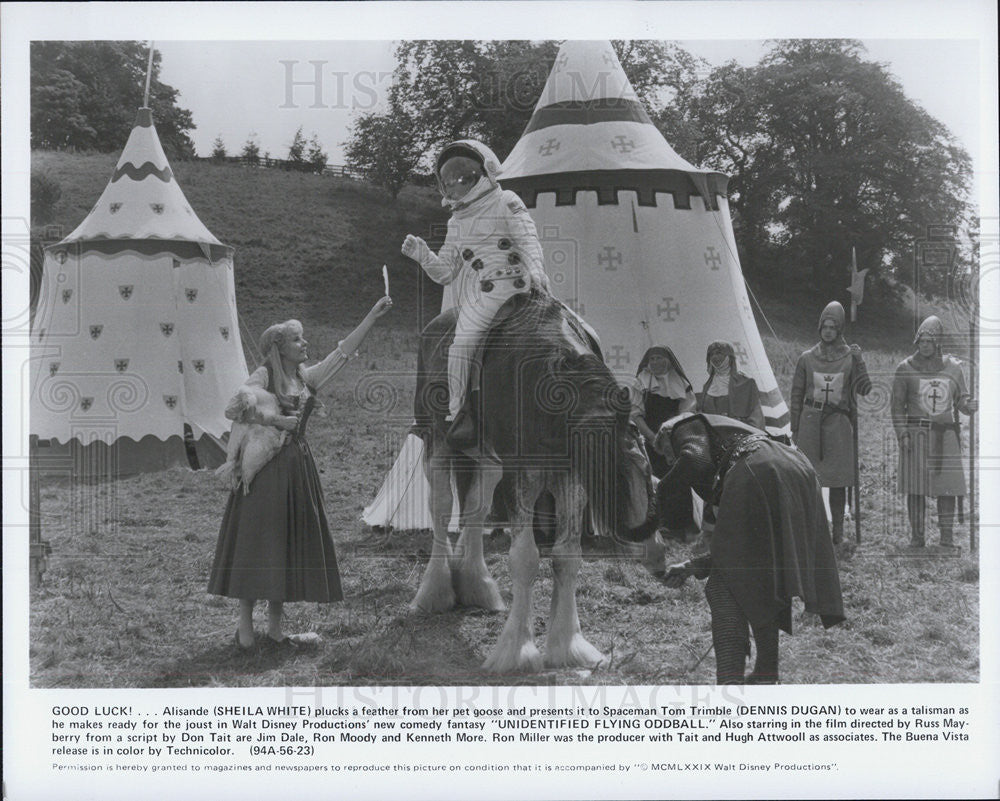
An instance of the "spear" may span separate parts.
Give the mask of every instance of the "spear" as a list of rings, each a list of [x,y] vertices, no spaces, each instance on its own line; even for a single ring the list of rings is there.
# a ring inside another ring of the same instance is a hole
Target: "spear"
[[[976,417],[974,413],[969,416],[969,435],[970,439],[969,456],[969,535],[971,552],[977,552],[978,519],[977,506],[977,434]],[[978,398],[978,316],[979,286],[978,281],[972,291],[972,306],[969,322],[970,354],[970,382],[972,397]]]
[[[859,417],[857,409],[857,397],[855,393],[853,407],[851,414],[852,418],[854,459],[853,469],[854,473],[853,479],[854,483],[853,492],[856,544],[861,544],[861,521],[860,498],[860,472],[859,439],[858,425]]]

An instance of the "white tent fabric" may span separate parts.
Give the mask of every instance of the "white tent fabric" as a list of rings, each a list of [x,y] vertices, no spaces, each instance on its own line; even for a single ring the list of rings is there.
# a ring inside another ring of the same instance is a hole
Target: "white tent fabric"
[[[634,375],[643,353],[654,344],[670,346],[698,392],[707,379],[706,348],[713,339],[732,342],[742,371],[756,380],[769,433],[789,434],[787,406],[780,393],[753,317],[738,258],[725,192],[728,179],[723,174],[695,168],[676,154],[651,121],[632,89],[609,42],[564,42],[536,109],[524,133],[500,170],[502,186],[517,191],[531,211],[541,238],[552,289],[597,329],[608,364],[623,381]]]
[[[183,458],[185,426],[191,441],[220,438],[230,427],[223,410],[235,390],[247,377],[235,300],[232,249],[218,241],[198,218],[176,182],[156,133],[149,110],[143,107],[109,183],[92,211],[68,237],[45,250],[41,291],[32,330],[31,433],[41,444],[125,445],[137,460],[134,469],[162,467],[164,459],[152,453],[166,445]]]
[[[769,433],[789,434],[789,416],[755,324],[738,259],[726,197],[726,175],[697,169],[678,155],[651,122],[608,42],[569,41],[562,45],[532,117],[500,171],[501,185],[518,193],[531,212],[541,240],[552,292],[573,307],[598,332],[607,363],[623,383],[633,377],[644,351],[656,343],[670,346],[698,392],[707,379],[706,348],[713,339],[732,342],[742,371],[757,381]],[[426,507],[427,486],[417,464],[408,460],[417,452],[410,446],[402,451],[374,502],[364,512],[363,519],[371,525],[409,528],[430,524],[409,511]]]

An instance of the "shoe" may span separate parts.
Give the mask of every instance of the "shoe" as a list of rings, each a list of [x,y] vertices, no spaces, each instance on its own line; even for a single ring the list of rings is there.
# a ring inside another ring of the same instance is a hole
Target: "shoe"
[[[445,438],[446,442],[451,449],[460,451],[473,447],[477,444],[477,434],[475,421],[467,410],[461,410],[452,422]]]
[[[771,676],[765,676],[752,671],[745,679],[745,685],[775,685],[780,684],[777,675]]]
[[[239,652],[248,653],[253,651],[257,648],[256,637],[254,643],[247,645],[243,645],[240,640],[239,629],[237,628],[234,638],[234,642],[236,647]]]

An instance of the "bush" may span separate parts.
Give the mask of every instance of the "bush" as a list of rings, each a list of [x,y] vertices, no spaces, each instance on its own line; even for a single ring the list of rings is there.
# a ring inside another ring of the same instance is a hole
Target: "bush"
[[[44,174],[36,173],[31,175],[30,190],[30,199],[31,221],[32,225],[44,224],[50,222],[53,218],[54,209],[61,196],[61,184]]]

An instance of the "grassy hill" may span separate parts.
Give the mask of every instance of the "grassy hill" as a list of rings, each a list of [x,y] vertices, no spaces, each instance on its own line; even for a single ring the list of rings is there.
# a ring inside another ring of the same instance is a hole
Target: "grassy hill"
[[[383,190],[351,179],[201,162],[178,162],[171,165],[181,187],[198,216],[221,241],[234,247],[237,300],[242,320],[256,336],[269,324],[297,316],[309,327],[319,325],[349,328],[382,293],[381,265],[387,264],[396,309],[388,324],[408,329],[418,327],[421,303],[433,314],[440,308],[441,288],[424,279],[418,266],[399,252],[406,233],[420,234],[431,243],[444,237],[435,231],[448,218],[434,190],[409,186],[394,204]],[[85,217],[106,186],[117,160],[117,154],[69,154],[57,152],[34,152],[31,169],[59,183],[62,191],[50,224],[68,233]],[[45,229],[36,225],[34,235],[43,237]]]
[[[40,492],[44,535],[54,549],[42,585],[31,593],[31,682],[44,687],[165,687],[511,683],[511,677],[483,677],[477,669],[503,625],[503,616],[455,612],[426,619],[406,615],[426,559],[430,539],[419,532],[374,532],[358,520],[398,453],[411,418],[416,331],[440,306],[440,293],[398,249],[406,233],[421,233],[435,247],[445,215],[434,190],[410,187],[394,203],[379,189],[352,180],[201,163],[175,163],[177,179],[198,215],[219,239],[236,247],[236,294],[247,343],[271,323],[294,316],[304,321],[316,354],[327,353],[382,293],[381,264],[388,264],[396,310],[381,321],[364,346],[364,358],[349,363],[321,396],[327,410],[311,423],[309,439],[319,469],[347,598],[342,604],[287,604],[288,631],[318,631],[324,642],[318,650],[287,659],[265,654],[234,657],[235,602],[206,594],[205,586],[227,493],[208,473],[176,468],[90,487],[47,477]],[[886,416],[893,366],[910,348],[912,324],[905,313],[867,307],[849,339],[861,342],[876,388],[860,409],[863,544],[849,543],[839,554],[847,622],[827,632],[797,608],[795,637],[782,637],[782,679],[792,683],[976,682],[979,677],[979,555],[968,553],[967,524],[956,531],[963,555],[945,560],[940,552],[909,553],[905,513],[895,490],[896,443]],[[611,660],[598,671],[564,671],[517,678],[519,684],[694,684],[714,681],[713,659],[703,657],[711,637],[701,584],[690,582],[680,591],[668,590],[633,563],[609,560],[598,545],[586,551],[577,598],[585,633]],[[816,318],[825,301],[804,291],[753,285],[766,317],[758,322],[780,387],[787,397],[795,357],[816,340]],[[52,222],[67,233],[79,223],[105,188],[117,156],[34,153],[32,167],[62,186]],[[488,566],[506,594],[508,533],[493,533],[485,544]],[[535,596],[535,627],[543,637],[552,570],[545,560]],[[88,509],[115,509],[106,519],[85,518]],[[928,524],[928,542],[937,542],[932,511]],[[676,544],[670,562],[689,555]]]
[[[219,239],[235,248],[237,302],[244,321],[255,334],[271,323],[297,315],[308,325],[347,327],[381,294],[380,266],[387,263],[396,310],[385,322],[391,327],[412,331],[439,309],[441,289],[423,277],[418,267],[399,252],[406,233],[421,234],[433,247],[443,239],[442,223],[448,218],[435,189],[408,186],[394,203],[381,188],[344,178],[196,162],[172,164],[177,180],[200,218]],[[117,154],[74,154],[36,150],[32,157],[32,173],[42,173],[59,184],[62,191],[50,223],[67,234],[83,219],[106,186],[117,160]],[[817,316],[827,299],[815,296],[806,287],[772,286],[751,280],[751,288],[767,319],[757,319],[765,339],[772,327],[782,342],[814,342]],[[910,308],[888,309],[867,305],[850,334],[851,340],[892,351],[909,351],[912,322]],[[945,308],[946,317],[961,331],[964,323]],[[45,227],[33,226],[34,236],[44,237]]]

